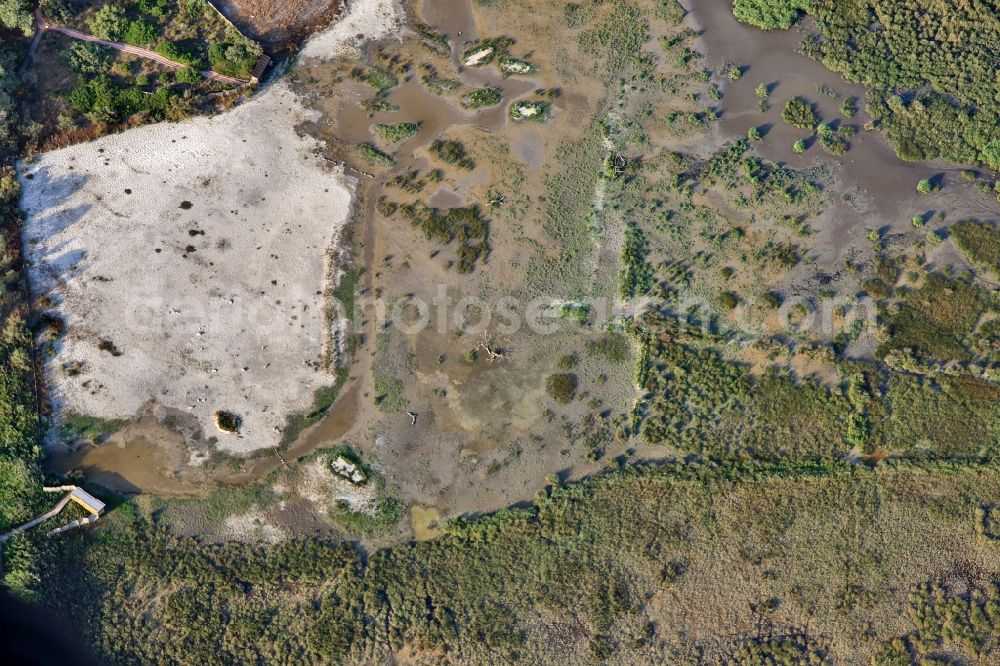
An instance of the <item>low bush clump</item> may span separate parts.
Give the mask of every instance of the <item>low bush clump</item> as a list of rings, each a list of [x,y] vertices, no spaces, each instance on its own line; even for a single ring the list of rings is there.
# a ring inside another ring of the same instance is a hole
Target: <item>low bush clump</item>
[[[232,30],[227,36],[226,43],[212,45],[208,50],[208,59],[212,70],[224,75],[245,79],[249,78],[263,51],[259,44],[244,37]]]
[[[480,108],[498,105],[502,100],[502,93],[500,89],[493,87],[488,87],[475,90],[462,97],[462,105],[467,108]]]
[[[429,149],[430,153],[444,162],[462,169],[469,170],[473,170],[476,165],[474,160],[468,156],[462,143],[454,140],[444,140],[438,139],[433,142]]]
[[[558,403],[567,404],[573,400],[576,394],[578,383],[578,377],[573,373],[557,373],[548,376],[546,379],[546,390],[549,396]]]
[[[950,228],[950,233],[957,247],[968,256],[971,261],[985,267],[995,277],[1000,279],[1000,231],[994,225],[973,220],[966,220],[957,223]]]
[[[400,212],[423,231],[426,237],[446,245],[458,241],[457,258],[457,270],[461,273],[471,272],[479,260],[485,258],[491,250],[489,242],[489,221],[482,216],[479,206],[474,206],[441,210],[424,206],[419,208],[411,204],[400,207]]]
[[[382,92],[398,85],[398,80],[391,72],[384,68],[376,66],[372,66],[368,71],[366,78],[367,83],[376,90]]]
[[[84,42],[74,42],[66,53],[67,64],[78,74],[82,76],[89,76],[101,74],[106,74],[109,70],[114,59],[114,54],[112,50],[99,44]]]
[[[534,74],[537,70],[535,65],[527,61],[514,58],[507,57],[501,59],[499,63],[499,68],[504,74],[513,75],[527,75]]]
[[[166,41],[156,45],[155,51],[160,55],[174,62],[196,67],[203,65],[201,58],[191,51],[183,46],[174,42]]]
[[[819,120],[815,111],[810,103],[800,97],[791,97],[786,103],[781,115],[781,118],[785,123],[794,127],[805,129],[811,129],[816,126]]]
[[[432,27],[426,24],[420,23],[414,23],[413,28],[420,42],[426,47],[443,55],[450,55],[451,48],[446,38]]]
[[[144,46],[154,43],[158,37],[159,32],[153,24],[144,20],[133,20],[126,23],[122,36],[122,40],[126,43],[135,46]]]
[[[732,8],[733,15],[740,21],[754,25],[764,30],[787,29],[796,21],[805,3],[800,0],[734,0]]]
[[[480,67],[488,64],[492,62],[497,58],[505,54],[509,48],[513,43],[513,39],[503,37],[480,41],[471,45],[463,52],[462,61],[466,66],[475,67]]]
[[[391,143],[395,143],[411,137],[417,134],[421,125],[419,122],[402,122],[393,124],[378,124],[372,125],[372,131],[382,139]]]
[[[177,99],[177,93],[164,86],[148,96],[136,87],[122,87],[117,85],[106,75],[101,75],[81,84],[70,93],[69,98],[70,105],[76,110],[86,114],[98,122],[120,122],[142,111],[149,111],[154,118],[163,118],[173,100]]]
[[[358,145],[357,150],[358,154],[369,163],[376,166],[385,167],[391,166],[395,163],[393,158],[389,155],[383,152],[369,142]]]

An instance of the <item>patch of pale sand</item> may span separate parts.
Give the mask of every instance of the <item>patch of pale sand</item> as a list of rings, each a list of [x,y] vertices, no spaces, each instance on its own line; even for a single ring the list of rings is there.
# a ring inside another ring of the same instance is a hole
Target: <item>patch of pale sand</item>
[[[256,506],[245,513],[231,515],[224,520],[223,527],[223,533],[227,538],[245,542],[263,542],[272,544],[277,543],[287,538],[287,532],[267,521],[266,517]]]
[[[313,37],[304,47],[300,53],[300,58],[310,58],[325,59],[359,54],[365,42],[379,40],[401,31],[404,15],[399,0],[348,0],[347,11],[340,19],[329,28]]]
[[[332,471],[330,465],[322,459],[318,459],[302,466],[297,490],[299,494],[323,511],[328,511],[336,506],[338,502],[346,502],[353,511],[373,510],[378,500],[378,495],[371,482],[358,487]]]
[[[474,67],[479,65],[483,60],[492,54],[494,50],[493,47],[486,47],[470,55],[463,63],[467,66]]]
[[[24,234],[32,290],[53,300],[53,312],[66,320],[66,333],[44,366],[57,414],[71,412],[106,418],[131,418],[151,400],[196,415],[206,436],[218,436],[220,447],[237,453],[277,445],[286,415],[309,407],[315,390],[334,381],[323,362],[332,337],[324,312],[327,277],[337,270],[331,258],[340,230],[349,218],[354,181],[319,157],[319,142],[297,135],[295,125],[315,117],[282,80],[257,97],[223,115],[142,127],[42,155],[36,161],[19,165],[26,220]],[[240,434],[219,433],[211,416],[217,410],[233,411],[243,419]],[[81,365],[80,374],[65,372],[68,365]]]

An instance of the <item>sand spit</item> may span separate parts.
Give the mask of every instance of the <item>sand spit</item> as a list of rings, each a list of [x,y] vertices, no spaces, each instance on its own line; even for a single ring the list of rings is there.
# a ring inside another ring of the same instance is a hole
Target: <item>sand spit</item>
[[[347,8],[342,18],[329,28],[313,37],[300,52],[300,58],[326,59],[360,54],[362,46],[367,42],[380,40],[401,31],[404,15],[399,0],[347,0]]]
[[[221,448],[238,453],[278,444],[286,414],[307,408],[315,390],[333,381],[323,363],[331,337],[325,313],[327,279],[336,269],[330,259],[340,231],[349,218],[354,182],[317,155],[318,142],[296,135],[295,125],[314,118],[283,81],[227,114],[180,123],[147,126],[46,154],[20,168],[26,221],[24,236],[33,291],[65,322],[65,333],[46,362],[46,376],[57,414],[77,413],[106,418],[131,418],[150,400],[197,416],[206,437],[217,437]],[[215,427],[213,414],[222,409],[240,418],[239,434],[226,434]]]

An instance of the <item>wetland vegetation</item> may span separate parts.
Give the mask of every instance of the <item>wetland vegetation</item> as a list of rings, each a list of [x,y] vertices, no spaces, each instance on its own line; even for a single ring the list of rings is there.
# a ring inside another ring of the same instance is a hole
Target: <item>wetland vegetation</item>
[[[6,583],[81,631],[100,658],[119,663],[334,662],[763,664],[767,663],[988,664],[1000,659],[1000,530],[996,512],[1000,449],[1000,243],[996,226],[996,80],[982,62],[996,44],[995,30],[966,6],[740,0],[719,10],[773,34],[802,22],[805,53],[870,89],[866,105],[827,82],[801,88],[758,74],[756,61],[714,55],[682,6],[673,0],[547,1],[481,0],[412,6],[413,38],[372,47],[359,61],[301,65],[290,75],[301,89],[357,93],[313,95],[318,113],[330,116],[330,153],[367,174],[354,240],[366,263],[341,282],[340,302],[375,294],[404,311],[422,298],[495,299],[512,294],[548,297],[563,327],[554,333],[467,331],[468,309],[445,332],[382,323],[366,314],[350,339],[353,358],[308,412],[288,419],[281,453],[308,439],[321,445],[251,481],[196,499],[121,498],[101,487],[115,507],[98,527],[47,541],[32,533],[5,544]],[[8,526],[37,510],[40,453],[25,302],[19,292],[17,180],[5,171],[7,246],[0,404],[2,522]],[[871,140],[859,127],[878,128],[904,160],[943,158],[970,167],[960,183],[952,171],[901,178],[889,221],[875,204],[890,193],[847,185],[854,155]],[[427,542],[404,523],[409,508],[431,505],[448,517]],[[329,440],[322,433],[343,398],[356,420]],[[99,440],[109,425],[81,417],[77,434]],[[616,298],[614,314],[593,327],[601,297]],[[108,54],[79,48],[71,57],[82,68]],[[355,484],[334,465],[354,466],[365,480]],[[728,135],[722,126],[734,116],[751,123]]]

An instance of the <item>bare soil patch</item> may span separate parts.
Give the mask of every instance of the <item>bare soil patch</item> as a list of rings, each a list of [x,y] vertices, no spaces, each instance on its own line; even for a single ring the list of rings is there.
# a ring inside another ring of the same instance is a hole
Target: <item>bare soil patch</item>
[[[55,344],[45,369],[57,416],[63,410],[105,418],[132,418],[150,401],[196,415],[206,438],[215,437],[222,449],[241,453],[278,444],[286,415],[309,407],[315,390],[334,383],[328,361],[332,342],[325,292],[336,267],[331,261],[340,228],[349,218],[352,181],[315,154],[320,145],[295,133],[295,126],[310,116],[284,84],[279,84],[225,116],[145,127],[43,155],[34,163],[20,165],[26,214],[25,240],[33,289],[66,325],[67,334]],[[214,423],[215,411],[234,413],[242,421],[238,432],[220,430]]]
[[[279,52],[293,49],[310,35],[324,28],[334,21],[344,4],[344,0],[216,0],[215,4],[224,15],[245,34],[258,41],[270,51]]]

